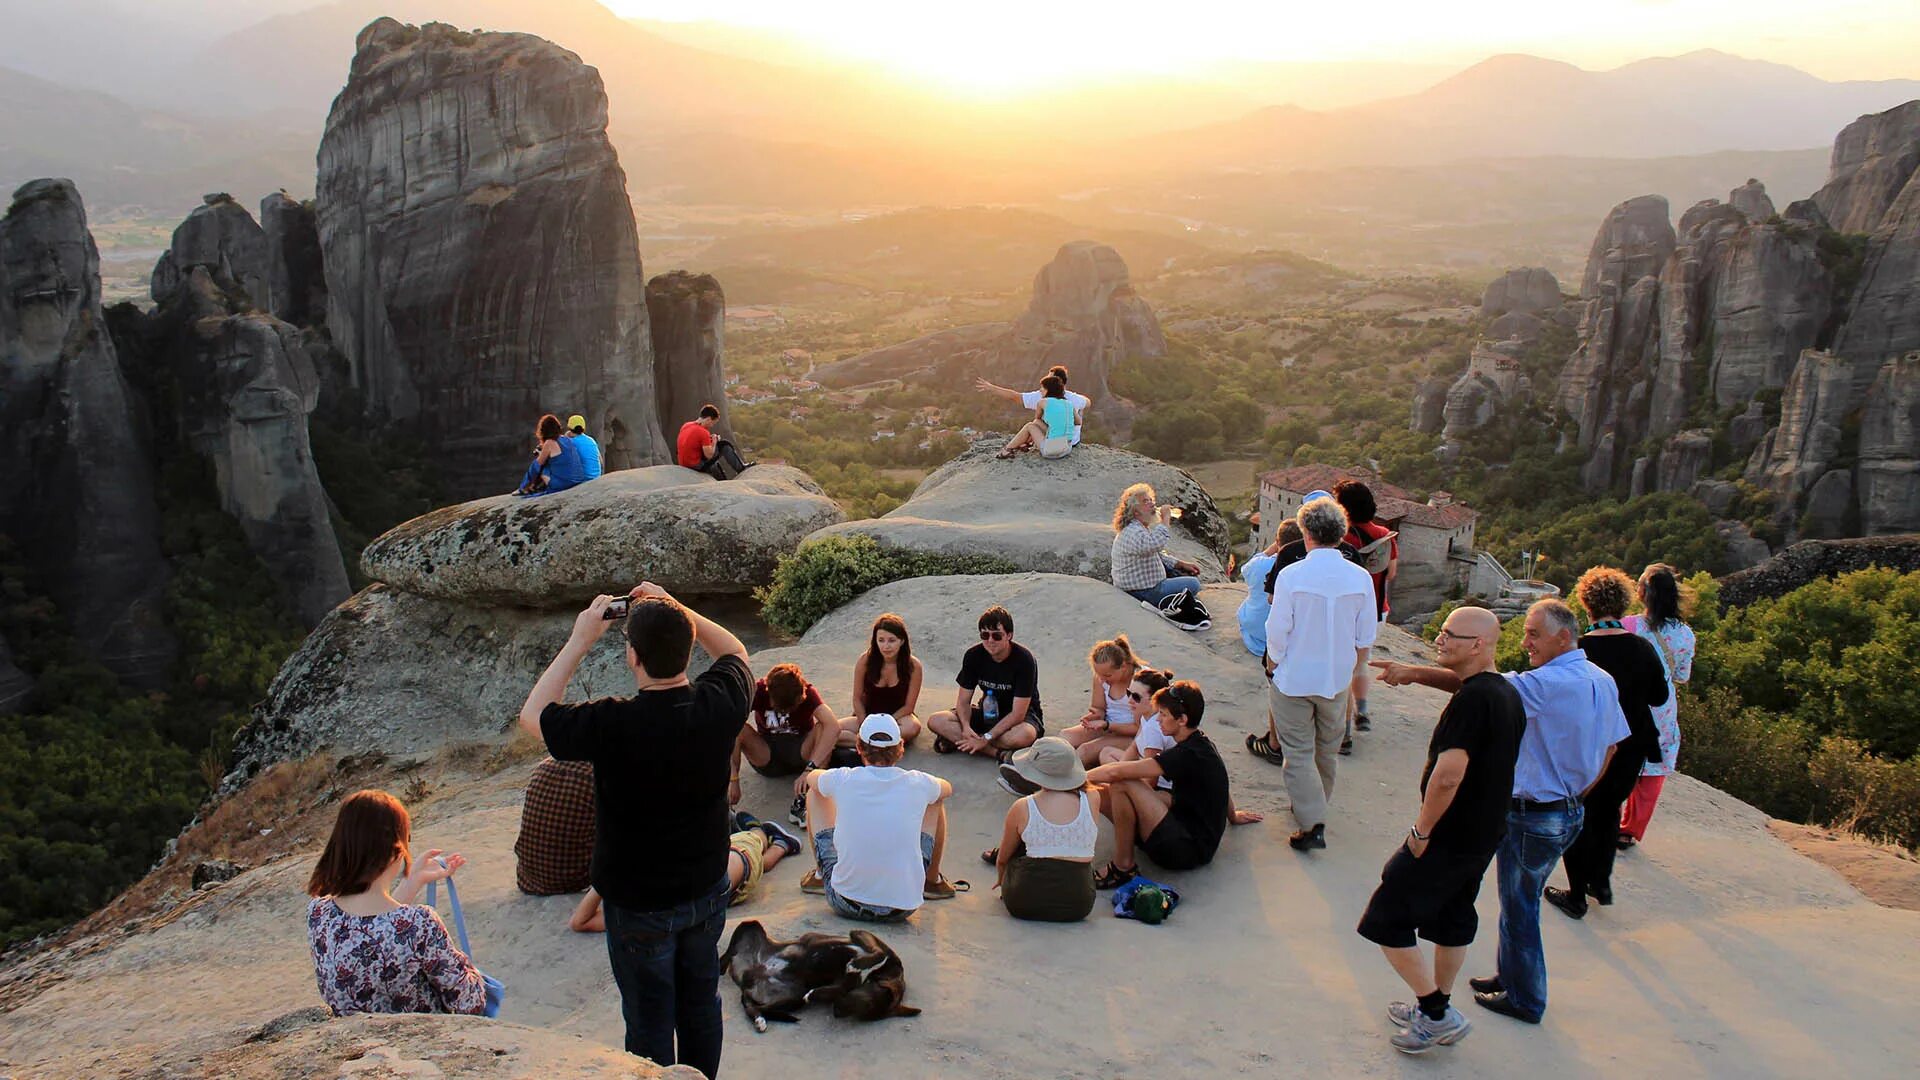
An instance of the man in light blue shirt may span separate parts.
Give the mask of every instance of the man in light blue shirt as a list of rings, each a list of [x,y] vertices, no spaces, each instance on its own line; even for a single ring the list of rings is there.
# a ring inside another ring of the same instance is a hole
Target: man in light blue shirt
[[[580,452],[586,481],[596,479],[602,475],[602,457],[599,445],[587,432],[586,420],[582,415],[576,414],[569,418],[570,445]]]
[[[1601,776],[1617,747],[1630,733],[1612,676],[1588,660],[1577,644],[1578,619],[1564,601],[1549,599],[1536,602],[1527,612],[1523,642],[1533,670],[1504,675],[1522,698],[1527,722],[1519,749],[1507,832],[1497,856],[1501,911],[1497,975],[1470,980],[1478,1005],[1528,1023],[1540,1023],[1547,1003],[1546,969],[1539,928],[1539,906],[1546,879],[1584,825],[1583,796]],[[1378,677],[1391,686],[1414,682],[1452,691],[1458,689],[1458,677],[1445,668],[1387,664]]]

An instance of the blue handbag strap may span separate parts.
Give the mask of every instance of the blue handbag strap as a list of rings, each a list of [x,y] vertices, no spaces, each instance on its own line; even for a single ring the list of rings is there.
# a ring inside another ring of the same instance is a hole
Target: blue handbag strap
[[[457,888],[452,877],[447,877],[446,881],[451,913],[460,947],[472,962],[473,954],[469,941],[462,908],[458,895]],[[426,901],[428,906],[437,908],[436,883],[431,882],[427,884]]]

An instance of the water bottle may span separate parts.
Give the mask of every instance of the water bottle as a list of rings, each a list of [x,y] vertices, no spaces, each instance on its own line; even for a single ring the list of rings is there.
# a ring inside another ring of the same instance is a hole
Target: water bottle
[[[991,692],[986,692],[983,696],[981,704],[981,716],[990,726],[997,723],[1000,716],[1000,709],[996,695]]]

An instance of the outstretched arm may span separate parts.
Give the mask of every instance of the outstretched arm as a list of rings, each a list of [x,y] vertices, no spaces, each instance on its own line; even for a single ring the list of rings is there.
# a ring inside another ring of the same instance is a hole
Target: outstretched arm
[[[975,388],[979,391],[1019,402],[1021,398],[1020,392],[991,382],[983,377],[977,377],[975,381]]]
[[[1452,692],[1458,691],[1462,681],[1459,675],[1446,668],[1433,666],[1418,666],[1389,661],[1371,661],[1369,665],[1377,670],[1376,679],[1390,686],[1417,684]]]

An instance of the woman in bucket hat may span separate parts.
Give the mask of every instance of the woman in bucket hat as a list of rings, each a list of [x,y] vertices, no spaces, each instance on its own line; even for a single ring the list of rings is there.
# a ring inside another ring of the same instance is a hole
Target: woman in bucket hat
[[[1007,765],[1039,790],[1016,801],[1007,812],[1001,845],[982,854],[985,861],[997,865],[1003,902],[1014,917],[1028,920],[1067,922],[1084,919],[1092,909],[1095,896],[1091,864],[1098,835],[1099,793],[1088,793],[1086,772],[1073,745],[1058,737],[1046,737],[1013,754]]]

